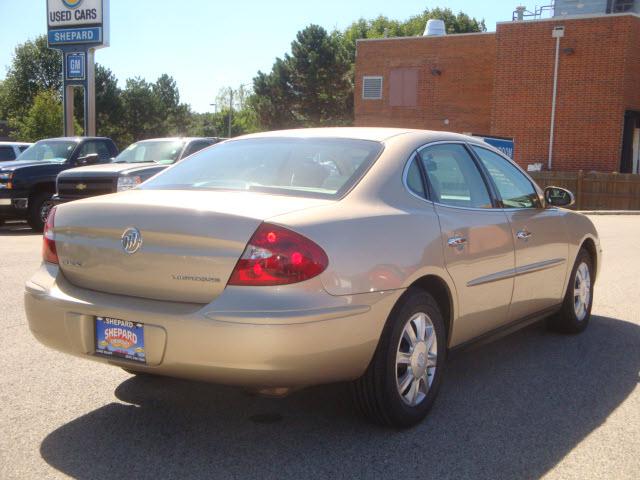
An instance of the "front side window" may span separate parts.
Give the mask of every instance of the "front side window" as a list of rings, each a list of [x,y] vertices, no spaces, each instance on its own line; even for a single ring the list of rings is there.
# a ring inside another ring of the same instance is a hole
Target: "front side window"
[[[460,144],[439,144],[426,147],[419,152],[421,160],[427,173],[430,189],[431,197],[434,202],[446,205],[470,208],[492,208],[492,202],[485,183],[479,171],[470,155],[464,146]]]
[[[76,142],[68,141],[50,141],[44,140],[35,143],[19,155],[18,160],[40,161],[42,160],[63,162],[69,159],[77,144]]]
[[[230,141],[197,152],[148,182],[141,189],[193,189],[254,191],[286,195],[300,195],[324,198],[340,197],[350,189],[362,176],[384,148],[379,142],[353,139],[319,138],[256,138]]]
[[[91,154],[98,154],[100,160],[108,160],[111,156],[110,152],[106,145],[104,141],[86,141],[82,146],[78,154],[78,157],[84,157]]]
[[[473,148],[495,184],[504,208],[537,208],[539,201],[537,192],[527,177],[508,161],[499,155],[485,148],[473,146]]]

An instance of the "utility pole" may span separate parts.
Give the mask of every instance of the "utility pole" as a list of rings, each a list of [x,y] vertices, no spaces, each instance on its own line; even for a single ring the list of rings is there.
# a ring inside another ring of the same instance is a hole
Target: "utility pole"
[[[550,123],[549,145],[547,166],[548,170],[552,170],[555,126],[556,107],[557,95],[558,75],[560,46],[560,41],[564,34],[564,26],[556,26],[552,31],[552,38],[556,39],[553,82],[552,97],[552,105]]]
[[[233,97],[234,93],[233,88],[229,88],[230,101],[229,105],[228,122],[228,138],[232,138],[232,119],[233,101]]]

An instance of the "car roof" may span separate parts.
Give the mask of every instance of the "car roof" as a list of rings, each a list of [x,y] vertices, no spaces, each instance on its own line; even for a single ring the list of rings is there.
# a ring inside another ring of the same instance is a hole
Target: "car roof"
[[[338,138],[368,140],[380,142],[384,142],[398,136],[409,136],[419,141],[429,142],[441,140],[475,141],[479,140],[465,135],[449,132],[401,128],[369,127],[329,127],[327,128],[306,128],[274,131],[251,134],[235,138],[273,138],[277,137],[298,138]]]
[[[134,143],[138,143],[154,141],[185,141],[201,140],[205,140],[209,141],[216,140],[216,138],[208,137],[160,137],[162,138],[157,138],[145,139],[134,142]]]
[[[110,138],[106,137],[83,137],[78,136],[74,137],[58,137],[48,138],[37,140],[40,141],[69,141],[80,142],[86,140],[111,140]]]

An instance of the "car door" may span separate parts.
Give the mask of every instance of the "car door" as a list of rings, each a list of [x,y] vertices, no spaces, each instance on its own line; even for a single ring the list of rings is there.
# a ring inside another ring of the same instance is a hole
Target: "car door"
[[[439,143],[426,146],[418,152],[424,170],[427,176],[430,198],[434,203],[440,224],[443,251],[446,268],[455,285],[458,301],[458,315],[452,331],[452,344],[459,344],[507,323],[509,319],[509,307],[513,290],[514,246],[510,225],[504,210],[496,208],[487,181],[468,148],[462,143]]]
[[[531,180],[516,166],[508,159],[489,149],[474,145],[472,148],[495,186],[502,208],[509,220],[515,245],[515,277],[513,297],[510,312],[510,320],[516,320],[554,306],[560,303],[566,278],[568,253],[567,231],[561,211],[556,208],[543,208],[539,195]]]

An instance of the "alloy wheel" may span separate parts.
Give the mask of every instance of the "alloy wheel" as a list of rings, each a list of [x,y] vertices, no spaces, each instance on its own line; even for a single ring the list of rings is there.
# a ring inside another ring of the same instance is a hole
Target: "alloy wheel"
[[[396,358],[396,383],[398,392],[406,405],[414,407],[424,401],[435,377],[437,365],[437,340],[434,326],[429,316],[423,312],[418,312],[411,317],[405,325],[398,344]]]
[[[584,262],[581,262],[576,271],[574,283],[574,312],[578,321],[582,321],[586,317],[590,302],[591,292],[591,279],[588,265]]]

